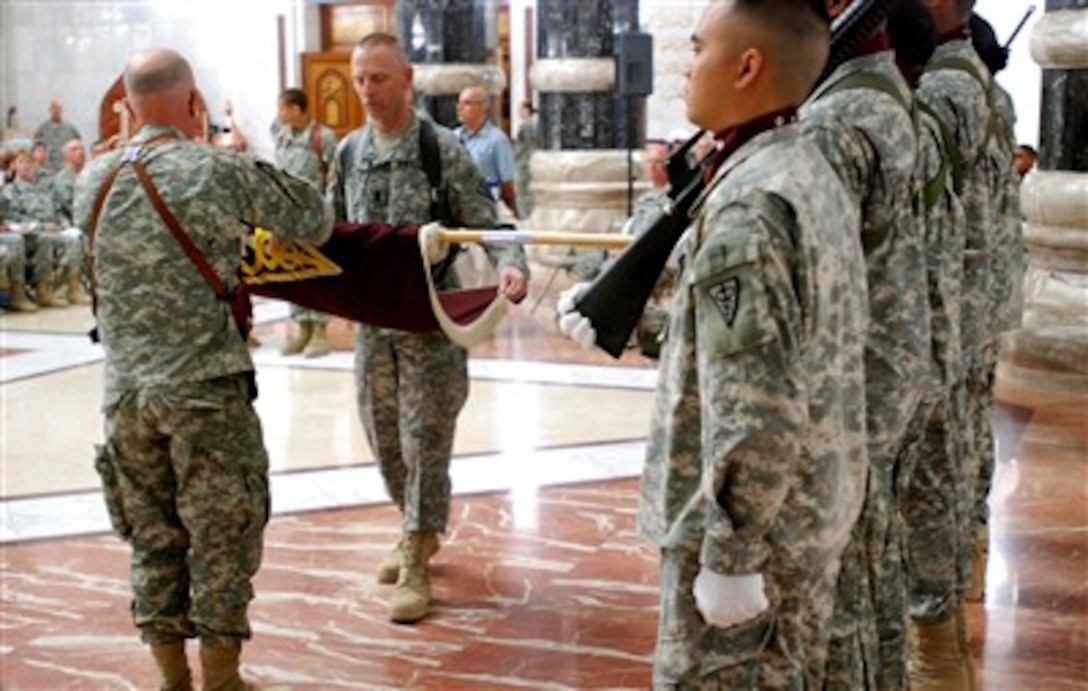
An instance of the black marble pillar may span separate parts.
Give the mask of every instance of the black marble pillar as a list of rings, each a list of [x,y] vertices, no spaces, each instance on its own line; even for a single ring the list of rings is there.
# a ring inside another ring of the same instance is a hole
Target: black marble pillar
[[[539,92],[538,134],[540,148],[546,150],[586,150],[640,148],[645,139],[646,116],[645,98],[624,96],[614,92]],[[587,58],[610,58],[614,56],[616,34],[638,30],[638,0],[537,0],[538,57],[542,59]]]
[[[1045,69],[1043,75],[1040,127],[1040,168],[1046,170],[1080,172],[1088,172],[1088,69]],[[1088,0],[1046,0],[1047,13],[1063,10],[1088,10]]]
[[[397,11],[398,36],[403,42],[413,63],[423,65],[456,63],[485,64],[488,59],[488,23],[495,23],[494,3],[488,0],[399,0]],[[437,122],[452,127],[459,125],[456,112],[457,94],[442,95],[421,95],[418,104],[425,108]]]

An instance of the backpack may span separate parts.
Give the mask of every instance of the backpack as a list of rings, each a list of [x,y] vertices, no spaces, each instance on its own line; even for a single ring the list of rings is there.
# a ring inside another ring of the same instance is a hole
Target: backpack
[[[428,181],[430,202],[429,220],[438,221],[448,227],[457,226],[449,201],[449,194],[442,171],[441,155],[435,124],[424,118],[419,118],[419,145],[421,165]],[[446,258],[432,266],[432,274],[436,282],[440,282],[449,271],[461,249],[459,245],[453,243]],[[341,155],[349,149],[345,146],[341,148]],[[357,131],[349,135],[349,138],[357,136]]]

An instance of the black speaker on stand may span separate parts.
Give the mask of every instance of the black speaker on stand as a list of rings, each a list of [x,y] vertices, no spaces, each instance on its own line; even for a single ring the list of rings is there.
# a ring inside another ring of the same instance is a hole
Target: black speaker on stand
[[[633,148],[634,124],[632,120],[632,100],[637,97],[646,97],[653,93],[653,48],[652,35],[639,32],[628,32],[615,35],[616,79],[617,95],[625,99],[626,135],[628,178],[628,189],[627,212],[629,218],[633,212]]]

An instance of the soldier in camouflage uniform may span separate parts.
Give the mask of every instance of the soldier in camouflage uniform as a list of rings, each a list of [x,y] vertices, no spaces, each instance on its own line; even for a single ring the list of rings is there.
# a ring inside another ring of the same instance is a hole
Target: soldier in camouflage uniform
[[[856,205],[817,148],[791,121],[827,58],[828,17],[811,3],[788,0],[758,3],[724,0],[710,4],[694,32],[695,56],[688,70],[687,111],[689,121],[715,132],[722,144],[711,180],[697,206],[695,222],[682,241],[680,287],[673,300],[641,488],[639,529],[661,548],[661,604],[653,681],[659,689],[819,689],[840,557],[862,503],[866,472],[862,367],[867,316],[865,276]],[[560,322],[569,334],[587,333],[575,323],[586,318],[571,311]]]
[[[403,514],[403,536],[391,554],[378,566],[378,582],[397,584],[391,604],[391,620],[407,624],[425,617],[430,598],[428,563],[447,524],[451,491],[449,471],[456,419],[468,395],[467,352],[440,332],[412,333],[361,324],[356,335],[355,370],[359,414],[370,445],[376,456],[389,494]],[[452,218],[459,226],[492,227],[496,221],[496,207],[472,159],[449,130],[417,117],[406,96],[412,81],[412,69],[402,46],[393,35],[374,33],[363,39],[352,51],[351,66],[354,88],[368,115],[368,124],[345,137],[337,151],[330,190],[338,220],[420,225],[434,219],[431,188],[421,155],[421,127],[431,128],[440,161],[443,186],[438,195],[446,198]],[[525,295],[528,268],[520,248],[489,250],[499,269],[499,291],[514,301]],[[451,267],[441,275],[437,288],[453,288],[459,283]]]
[[[300,89],[286,89],[280,95],[278,105],[278,117],[273,129],[276,163],[287,171],[311,182],[324,193],[329,172],[332,167],[337,145],[337,137],[333,131],[308,116],[308,96]],[[331,349],[326,332],[330,317],[325,313],[291,304],[291,319],[298,324],[298,332],[282,349],[282,354],[289,355],[301,353],[310,358],[326,355]]]
[[[65,296],[71,304],[86,304],[88,301],[80,283],[80,274],[84,258],[83,235],[77,228],[65,228],[71,223],[57,207],[50,186],[33,182],[34,164],[28,152],[18,152],[13,163],[16,176],[0,193],[4,199],[4,218],[9,223],[34,224],[34,229],[24,234],[26,248],[33,270],[31,278],[37,304],[43,307],[61,305],[54,293],[54,285],[58,274],[66,288]]]
[[[5,306],[8,310],[23,312],[32,312],[37,311],[38,307],[27,295],[25,282],[26,278],[27,260],[24,239],[22,235],[9,230],[3,220],[2,204],[0,204],[0,272],[6,277],[7,289],[9,296],[8,301]]]
[[[56,208],[66,222],[71,224],[73,212],[72,206],[74,197],[75,181],[85,165],[86,159],[86,150],[81,140],[77,139],[71,139],[63,146],[64,166],[51,180],[50,185]]]
[[[993,248],[993,161],[987,154],[990,121],[989,76],[972,47],[965,28],[974,2],[970,0],[936,0],[925,3],[937,29],[938,45],[916,90],[916,97],[950,130],[951,162],[965,216],[966,241],[961,306],[961,345],[965,379],[953,393],[953,404],[964,402],[948,423],[962,429],[959,463],[944,466],[958,475],[944,479],[956,496],[950,505],[947,492],[925,493],[912,488],[904,509],[909,530],[910,615],[914,631],[911,654],[911,687],[920,689],[970,688],[972,673],[963,633],[963,599],[970,572],[972,513],[974,502],[973,479],[978,476],[981,460],[991,448],[988,407],[990,384],[984,363],[994,324],[990,292],[993,286],[989,253]],[[956,526],[960,539],[958,546],[950,546],[949,526]]]
[[[864,506],[844,554],[828,653],[827,687],[838,689],[900,688],[905,677],[907,612],[902,561],[903,526],[895,484],[899,471],[896,463],[911,420],[923,396],[935,384],[927,378],[931,344],[929,308],[926,296],[926,262],[921,225],[914,204],[919,192],[915,176],[917,143],[912,116],[911,92],[897,68],[886,32],[880,31],[861,46],[859,54],[837,66],[815,90],[801,109],[802,125],[811,133],[859,206],[868,285],[869,325],[865,353],[866,421],[870,473]],[[850,3],[835,3],[838,13]]]
[[[943,564],[956,561],[963,548],[959,500],[968,485],[962,462],[962,434],[959,412],[962,408],[964,370],[960,329],[966,231],[966,219],[956,189],[962,187],[962,171],[954,168],[955,149],[954,128],[925,102],[915,100],[919,151],[919,180],[923,190],[919,206],[924,212],[928,292],[932,318],[933,356],[930,367],[938,386],[925,396],[913,420],[899,462],[898,488],[908,525],[903,560],[909,602],[930,592],[953,589],[958,578],[954,569],[949,575]],[[897,60],[914,88],[937,45],[933,20],[920,0],[901,2],[889,23],[897,51]],[[920,676],[917,672],[924,660],[913,660],[915,683]],[[945,552],[942,559],[931,559],[938,551]],[[954,582],[942,584],[950,574]]]
[[[972,45],[989,72],[991,119],[988,125],[986,150],[987,168],[992,176],[989,187],[993,190],[992,205],[991,245],[989,252],[991,289],[989,302],[993,323],[985,348],[984,373],[973,377],[992,383],[984,389],[973,407],[981,434],[992,437],[989,417],[993,407],[993,381],[999,356],[1001,333],[1019,326],[1022,306],[1022,287],[1027,260],[1021,229],[1022,220],[1019,199],[1020,179],[1015,167],[1016,145],[1014,129],[1016,117],[1011,97],[993,78],[1007,65],[1007,51],[999,44],[990,24],[978,14],[972,14],[969,22]],[[995,464],[995,449],[989,437],[976,441],[977,447],[984,450],[974,482],[973,496],[968,537],[972,546],[970,564],[970,579],[965,595],[965,600],[978,602],[984,600],[985,576],[988,559],[988,501]]]
[[[295,241],[324,242],[332,223],[316,188],[263,162],[191,141],[200,130],[203,102],[186,59],[169,49],[152,49],[133,54],[124,71],[125,93],[134,113],[136,133],[127,149],[97,157],[76,183],[75,219],[89,234],[97,299],[98,332],[105,351],[105,441],[96,458],[113,527],[132,547],[133,618],[161,670],[161,689],[189,689],[191,677],[185,654],[185,638],[200,637],[204,689],[248,690],[238,671],[241,642],[251,636],[247,611],[261,558],[263,531],[269,516],[268,459],[253,402],[256,394],[253,364],[227,301],[219,299],[154,208],[130,161],[141,162],[166,206],[221,280],[234,288],[241,258],[240,245],[251,223]],[[108,189],[94,222],[102,189]]]
[[[58,100],[52,100],[49,105],[49,118],[38,127],[34,134],[34,139],[41,141],[46,145],[47,153],[46,168],[50,174],[59,171],[63,165],[62,149],[66,142],[72,139],[81,139],[81,134],[75,126],[63,119],[63,106]]]

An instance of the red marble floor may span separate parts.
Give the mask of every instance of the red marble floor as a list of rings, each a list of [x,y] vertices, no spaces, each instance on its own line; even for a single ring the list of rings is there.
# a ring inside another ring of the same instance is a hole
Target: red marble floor
[[[554,689],[647,688],[656,620],[657,568],[655,551],[634,533],[637,479],[621,476],[608,481],[456,497],[448,536],[435,561],[433,615],[415,627],[395,626],[386,620],[389,587],[375,584],[371,571],[399,533],[396,512],[385,505],[277,515],[270,524],[252,614],[255,636],[244,657],[246,673],[261,684],[293,689]],[[968,608],[973,656],[982,690],[1088,689],[1088,394],[1076,396],[998,388],[1003,406],[995,417],[1002,457],[993,495],[992,543],[987,602]],[[152,688],[155,670],[134,632],[128,614],[127,547],[110,535],[91,536],[0,544],[0,688],[6,691],[79,689],[108,691]],[[608,356],[580,351],[553,335],[547,306],[532,316],[515,311],[496,340],[473,351],[473,356],[609,364]],[[282,321],[260,327],[267,346],[281,343],[289,327]],[[339,348],[350,349],[350,330],[342,323],[332,328]],[[618,364],[643,367],[649,362],[629,351]]]
[[[400,627],[385,621],[388,588],[374,584],[370,571],[397,533],[396,513],[384,507],[328,511],[275,518],[269,527],[265,562],[252,611],[256,638],[245,654],[246,670],[254,679],[295,689],[374,688],[455,689],[571,688],[646,688],[656,613],[656,560],[653,550],[634,533],[635,479],[540,490],[530,498],[507,494],[457,498],[451,532],[436,560],[434,615],[416,627]],[[987,603],[969,607],[970,634],[981,689],[1074,689],[1088,686],[1088,477],[1084,396],[1034,401],[1013,459],[1003,462],[994,498],[993,543]],[[7,545],[0,554],[3,572],[0,648],[3,689],[147,689],[154,670],[134,637],[127,615],[126,549],[110,536]]]
[[[388,623],[386,601],[392,588],[375,584],[371,569],[395,538],[399,524],[394,511],[385,507],[280,517],[270,525],[252,616],[256,639],[245,653],[246,672],[257,681],[290,685],[292,689],[375,688],[464,689],[543,688],[640,688],[648,685],[656,606],[656,564],[654,552],[633,533],[636,482],[630,480],[541,491],[537,497],[516,501],[508,496],[486,496],[455,500],[452,527],[434,563],[434,614],[416,627]],[[11,546],[3,550],[3,689],[102,689],[147,688],[155,677],[152,664],[134,637],[127,613],[127,548],[110,536]]]

